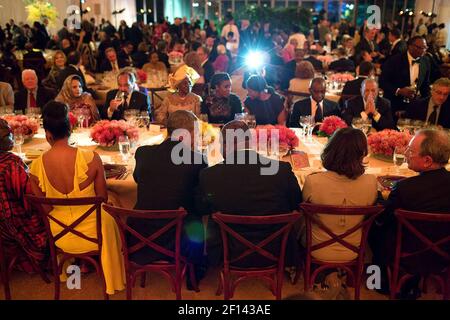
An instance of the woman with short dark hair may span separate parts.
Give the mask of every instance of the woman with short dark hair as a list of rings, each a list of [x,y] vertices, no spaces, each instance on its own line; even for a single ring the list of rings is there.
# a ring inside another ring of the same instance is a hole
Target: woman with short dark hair
[[[107,199],[106,181],[102,162],[98,154],[92,151],[72,147],[67,143],[71,132],[67,106],[61,102],[51,101],[44,106],[42,114],[46,138],[51,148],[41,156],[33,161],[30,171],[30,177],[33,193],[38,196],[52,198],[81,198],[98,196]],[[106,292],[113,295],[116,290],[123,290],[125,285],[123,258],[121,252],[121,242],[117,226],[112,216],[102,211],[101,221],[102,231],[102,242],[101,261],[106,284]],[[90,252],[98,249],[97,245],[82,238],[72,233],[68,233],[56,242],[56,246],[67,252],[79,253]],[[85,213],[89,206],[73,206],[69,208],[54,206],[49,214],[68,225],[72,224]],[[96,238],[97,224],[95,214],[92,214],[75,228],[90,237]],[[63,229],[50,219],[49,222],[52,233],[58,234]]]
[[[373,205],[377,199],[377,182],[376,177],[365,173],[364,159],[368,153],[368,149],[366,137],[362,131],[350,127],[337,130],[327,144],[321,156],[323,166],[327,171],[309,175],[306,179],[303,190],[304,201],[315,204],[339,206],[364,206]],[[312,253],[313,257],[323,261],[332,262],[347,262],[355,259],[356,253],[338,243],[335,243],[322,249],[317,250]],[[361,217],[345,216],[318,215],[319,219],[334,233],[341,234],[355,226],[361,221]],[[330,236],[313,224],[312,231],[312,245],[316,245],[329,240]],[[344,239],[358,247],[361,241],[361,231],[357,231]]]
[[[233,120],[236,113],[242,113],[243,108],[239,97],[231,92],[231,79],[228,73],[217,73],[212,76],[210,84],[211,91],[209,96],[206,97],[201,106],[201,112],[208,115],[208,120],[210,123],[223,124]]]

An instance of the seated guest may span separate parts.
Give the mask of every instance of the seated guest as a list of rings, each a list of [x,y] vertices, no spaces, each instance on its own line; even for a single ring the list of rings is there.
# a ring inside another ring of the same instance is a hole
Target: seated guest
[[[145,63],[141,69],[147,73],[151,73],[151,74],[163,72],[167,75],[167,69],[164,63],[159,61],[158,55],[157,52],[152,52],[150,55],[150,62]]]
[[[135,83],[136,81],[134,74],[128,70],[123,70],[118,74],[117,79],[118,89],[110,90],[107,94],[106,101],[101,113],[103,119],[117,120],[124,119],[124,111],[128,109],[135,109],[141,112],[150,113],[150,106],[146,95],[138,91],[138,89]],[[118,98],[119,91],[123,96]]]
[[[314,78],[315,73],[313,65],[308,61],[300,61],[296,67],[295,78],[290,80],[288,90],[290,91],[302,93],[309,93],[309,88],[311,80]]]
[[[346,121],[349,126],[351,125],[353,118],[371,119],[372,126],[375,130],[380,131],[386,129],[395,129],[395,128],[390,105],[390,101],[378,95],[379,91],[377,82],[373,79],[367,79],[362,82],[361,89],[361,96],[356,97],[346,101],[346,106],[342,114],[342,118]]]
[[[38,86],[38,78],[34,70],[29,69],[25,69],[22,73],[22,82],[24,87],[15,93],[14,102],[14,111],[21,111],[24,113],[27,108],[42,108],[48,101],[52,100],[55,96],[55,92],[42,86]]]
[[[65,104],[69,107],[69,111],[73,112],[75,114],[82,111],[84,115],[88,115],[88,121],[89,125],[98,121],[100,118],[99,112],[95,102],[90,93],[82,91],[83,84],[81,78],[77,75],[70,75],[65,81],[63,86],[61,90],[55,99],[55,101],[61,102]]]
[[[58,76],[56,82],[58,86],[58,90],[62,90],[61,89],[67,77],[71,75],[78,75],[82,79],[83,85],[83,91],[87,91],[92,93],[87,87],[84,75],[81,69],[82,62],[80,54],[76,50],[69,53],[67,60],[67,67],[60,71]]]
[[[330,100],[325,99],[326,89],[326,84],[324,78],[314,78],[311,82],[309,92],[310,90],[311,97],[296,102],[293,107],[292,113],[289,120],[289,127],[300,127],[299,121],[301,116],[313,116],[316,122],[322,122],[324,117],[333,115],[340,116],[340,110],[338,104]]]
[[[133,45],[130,41],[126,41],[122,48],[122,49],[119,50],[117,56],[118,60],[124,61],[128,66],[133,66],[133,61],[131,55],[133,53],[134,49]]]
[[[357,70],[358,76],[356,79],[346,82],[343,88],[341,96],[342,100],[346,100],[352,96],[359,96],[361,93],[361,85],[364,80],[368,78],[371,78],[375,76],[375,66],[371,62],[367,62],[363,61],[358,67]],[[346,97],[346,99],[343,98]]]
[[[133,176],[137,184],[137,201],[134,209],[143,210],[173,210],[182,207],[188,212],[183,225],[181,254],[186,257],[197,267],[201,267],[204,243],[204,233],[200,215],[196,212],[194,192],[198,186],[199,172],[207,166],[202,160],[202,154],[195,154],[192,150],[194,139],[194,128],[198,120],[194,114],[186,110],[177,110],[170,114],[167,122],[168,138],[160,145],[139,147],[135,153],[136,164]],[[167,222],[158,222],[135,218],[129,218],[127,222],[129,226],[146,236],[160,228]],[[141,264],[145,264],[169,258],[146,247],[132,254],[129,259],[134,262]],[[191,163],[175,164],[172,155],[174,148],[179,148],[184,143],[180,157],[185,157],[184,152],[189,152]],[[174,233],[169,233],[156,241],[161,245],[173,250],[175,236]],[[175,137],[176,130],[185,130],[190,137]],[[131,235],[127,240],[130,247],[139,241]],[[196,267],[197,275],[201,277],[200,270]],[[200,159],[198,165],[194,159]],[[160,182],[155,183],[156,179]]]
[[[336,40],[333,40],[332,35],[331,33],[327,33],[325,36],[325,40],[322,44],[326,52],[329,53],[337,48],[337,44]]]
[[[202,69],[203,68],[204,72],[203,77],[204,75],[205,84],[209,84],[210,80],[214,73],[214,68],[211,61],[212,61],[216,61],[214,57],[214,60],[212,56],[217,56],[216,54],[213,55],[211,52],[207,47],[203,46],[201,46],[196,51],[200,58],[201,64]],[[211,57],[210,54],[211,53]]]
[[[54,90],[59,90],[59,87],[57,83],[57,80],[61,71],[65,69],[66,65],[66,60],[67,62],[66,56],[63,51],[59,50],[57,50],[54,55],[53,58],[53,63],[50,71],[48,75],[43,81],[43,85]]]
[[[71,130],[68,115],[68,107],[60,102],[51,101],[43,108],[43,123],[47,140],[52,147],[41,156],[33,161],[30,171],[30,178],[33,193],[38,196],[52,198],[60,198],[103,197],[106,202],[108,197],[104,170],[102,162],[98,154],[90,150],[85,150],[69,146],[68,142]],[[113,217],[102,211],[101,219],[102,239],[101,263],[106,283],[106,292],[113,295],[116,290],[123,290],[125,283],[125,273],[123,260],[121,252],[121,242],[118,229]],[[56,245],[64,251],[80,253],[93,251],[98,249],[97,245],[82,238],[72,233],[68,233],[57,241]],[[59,220],[69,225],[76,221],[86,212],[86,206],[75,206],[68,208],[54,206],[49,214]],[[90,216],[75,228],[92,237],[96,237],[97,224],[95,214]],[[53,221],[49,220],[51,231],[58,234],[62,228]],[[46,174],[51,172],[51,176]]]
[[[257,125],[265,125],[269,124],[276,125],[276,124],[285,125],[286,121],[286,112],[284,106],[284,98],[275,92],[274,88],[268,86],[264,78],[258,75],[252,75],[247,80],[246,84],[248,95],[244,103],[245,111],[255,116]]]
[[[18,265],[24,270],[28,272],[34,271],[32,267],[29,263],[30,259],[38,267],[46,256],[47,238],[43,222],[37,212],[33,211],[24,200],[24,195],[31,192],[27,172],[28,168],[23,162],[21,158],[10,152],[14,145],[11,128],[5,120],[0,119],[0,193],[1,197],[0,206],[0,235],[6,253],[11,251],[21,253],[18,260]]]
[[[331,62],[329,66],[329,70],[337,72],[355,72],[355,65],[353,61],[347,58],[347,53],[345,49],[346,48],[340,48],[337,50],[338,60]]]
[[[208,114],[208,123],[226,123],[234,119],[235,113],[242,113],[243,108],[239,97],[231,92],[231,79],[228,73],[215,73],[212,78],[210,85],[212,92],[202,103],[201,108],[201,114]]]
[[[218,45],[217,47],[217,51],[218,55],[214,62],[212,63],[214,70],[215,74],[217,72],[228,72],[229,58],[228,58],[226,49],[224,45]]]
[[[440,131],[427,129],[418,132],[410,142],[406,152],[406,158],[409,169],[419,173],[419,175],[399,181],[390,194],[385,205],[385,212],[377,219],[377,223],[373,225],[369,237],[369,241],[373,254],[373,263],[379,266],[386,266],[392,264],[394,260],[396,231],[397,231],[396,220],[394,216],[394,211],[399,208],[413,211],[433,213],[450,213],[450,199],[448,190],[450,190],[450,174],[445,168],[450,158],[450,142],[447,133]],[[413,257],[401,259],[401,267],[410,274],[423,275],[428,275],[432,273],[438,273],[448,266],[448,262],[430,250]],[[434,222],[432,226],[424,224],[414,224],[420,232],[424,232],[431,242],[435,242],[448,236],[450,232],[448,224],[444,224],[440,227]],[[417,298],[420,294],[418,287],[420,277],[413,277],[404,287],[400,294],[402,298]],[[405,233],[402,241],[406,252],[418,252],[424,246],[422,242]],[[382,281],[381,286],[383,291],[387,292],[388,288],[387,283]],[[447,253],[450,251],[447,244]]]
[[[450,99],[448,99],[450,92],[450,80],[447,78],[440,78],[432,84],[431,97],[426,98],[415,101],[410,105],[406,112],[406,117],[408,118],[420,120],[428,123],[432,125],[439,125],[445,128],[450,128]]]
[[[260,216],[289,213],[297,209],[302,200],[302,194],[297,180],[288,162],[273,160],[266,158],[250,148],[250,137],[249,128],[245,122],[235,120],[228,123],[222,128],[221,135],[222,152],[225,159],[223,163],[204,169],[200,174],[200,183],[198,201],[199,210],[204,214],[210,214],[217,212],[250,216],[256,215]],[[207,227],[209,232],[208,241],[208,252],[210,264],[218,264],[222,253],[220,236],[215,223]],[[268,225],[253,230],[240,226],[239,233],[256,244],[273,231],[273,226]],[[297,241],[292,233],[288,240],[286,259],[286,266],[297,266]],[[250,254],[249,258],[241,261],[244,267],[258,266],[269,262],[263,258],[255,261]]]
[[[117,57],[116,50],[111,47],[105,50],[105,52],[106,60],[103,60],[100,65],[99,70],[101,73],[110,71],[119,72],[119,70],[129,65],[128,64],[125,60],[124,60]]]
[[[315,204],[339,206],[366,206],[373,205],[377,199],[377,180],[375,176],[366,174],[363,159],[368,153],[367,141],[364,133],[359,130],[348,127],[337,131],[329,140],[322,153],[321,157],[323,166],[328,171],[312,174],[306,177],[303,192],[304,201]],[[324,248],[312,252],[313,257],[323,261],[341,263],[356,259],[356,253],[340,244],[335,243]],[[318,215],[319,220],[335,234],[342,234],[362,221],[363,217],[345,216]],[[317,245],[331,239],[329,235],[313,224],[312,229],[312,245]],[[361,230],[345,238],[346,241],[357,247],[361,245]],[[333,192],[324,192],[324,190],[333,190]],[[301,242],[306,243],[304,237]]]
[[[199,75],[194,69],[189,67],[186,65],[182,65],[174,74],[169,77],[169,89],[172,93],[167,95],[161,104],[159,108],[155,110],[155,118],[158,123],[165,124],[170,114],[178,110],[185,110],[192,111],[196,116],[200,115],[202,98],[191,91],[194,84],[199,79]]]
[[[167,43],[164,41],[162,40],[157,43],[157,51],[156,51],[158,55],[159,61],[163,62],[166,66],[167,70],[170,70],[170,66],[169,59],[167,53]]]
[[[13,89],[9,83],[0,81],[0,108],[7,107],[13,107],[14,105],[14,94]]]

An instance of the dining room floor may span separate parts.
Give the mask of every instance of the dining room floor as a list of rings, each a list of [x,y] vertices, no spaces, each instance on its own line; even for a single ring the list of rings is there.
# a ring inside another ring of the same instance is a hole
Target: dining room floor
[[[49,300],[53,299],[54,289],[54,283],[45,283],[39,275],[35,274],[31,275],[18,271],[14,271],[10,282],[12,299],[17,300]],[[171,300],[175,299],[175,295],[171,290],[170,286],[166,279],[157,273],[148,273],[147,278],[147,283],[145,288],[141,288],[137,282],[136,286],[133,290],[133,299],[138,300]],[[81,288],[77,289],[69,290],[63,282],[61,285],[61,300],[99,300],[103,299],[102,288],[99,277],[94,273],[90,273],[81,276]],[[216,296],[218,280],[218,268],[210,268],[200,283],[200,292],[188,291],[184,281],[182,289],[182,298],[185,300],[221,300],[224,296]],[[248,279],[243,282],[237,287],[233,299],[242,300],[269,300],[274,298],[271,292],[265,284],[255,279]],[[303,281],[302,276],[296,285],[291,284],[287,277],[285,278],[282,295],[283,299],[294,296],[298,299],[313,300],[320,300],[322,296],[314,293],[305,294],[303,288]],[[382,295],[373,290],[369,290],[362,285],[361,296],[361,300],[387,300],[388,296]],[[432,284],[428,294],[422,294],[421,299],[430,300],[441,299],[441,295],[436,293]],[[125,290],[110,296],[110,300],[122,300],[126,299]],[[4,298],[3,286],[0,284],[0,300]],[[353,299],[353,288],[348,288],[349,294]]]

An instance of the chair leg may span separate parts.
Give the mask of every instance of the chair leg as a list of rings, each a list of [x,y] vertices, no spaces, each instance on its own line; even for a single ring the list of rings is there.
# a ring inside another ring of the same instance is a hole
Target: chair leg
[[[11,294],[10,289],[8,272],[5,270],[1,270],[1,279],[3,283],[4,288],[5,300],[11,300]]]
[[[191,281],[192,287],[193,287],[195,292],[199,292],[200,291],[198,285],[197,279],[196,279],[194,266],[193,264],[189,264],[188,266],[190,274]]]
[[[145,288],[146,284],[146,272],[143,272],[141,278],[141,282],[140,284],[141,288]]]
[[[281,300],[282,294],[283,276],[283,270],[280,271],[282,272],[278,272],[276,276],[276,300]]]
[[[126,299],[128,300],[132,300],[132,289],[133,285],[132,281],[133,281],[131,276],[127,276],[126,291]]]
[[[361,281],[361,274],[357,273],[359,274],[356,274],[354,283],[355,295],[354,299],[356,300],[360,300]]]
[[[223,277],[222,272],[219,272],[219,276],[218,287],[216,292],[216,296],[220,296],[222,294],[224,290],[223,285],[224,287],[223,282]]]

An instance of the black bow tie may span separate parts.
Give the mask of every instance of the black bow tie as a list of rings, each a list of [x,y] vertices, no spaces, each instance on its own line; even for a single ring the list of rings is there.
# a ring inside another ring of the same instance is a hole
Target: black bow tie
[[[414,65],[415,64],[420,64],[420,59],[418,58],[414,60],[412,60],[412,64]]]

